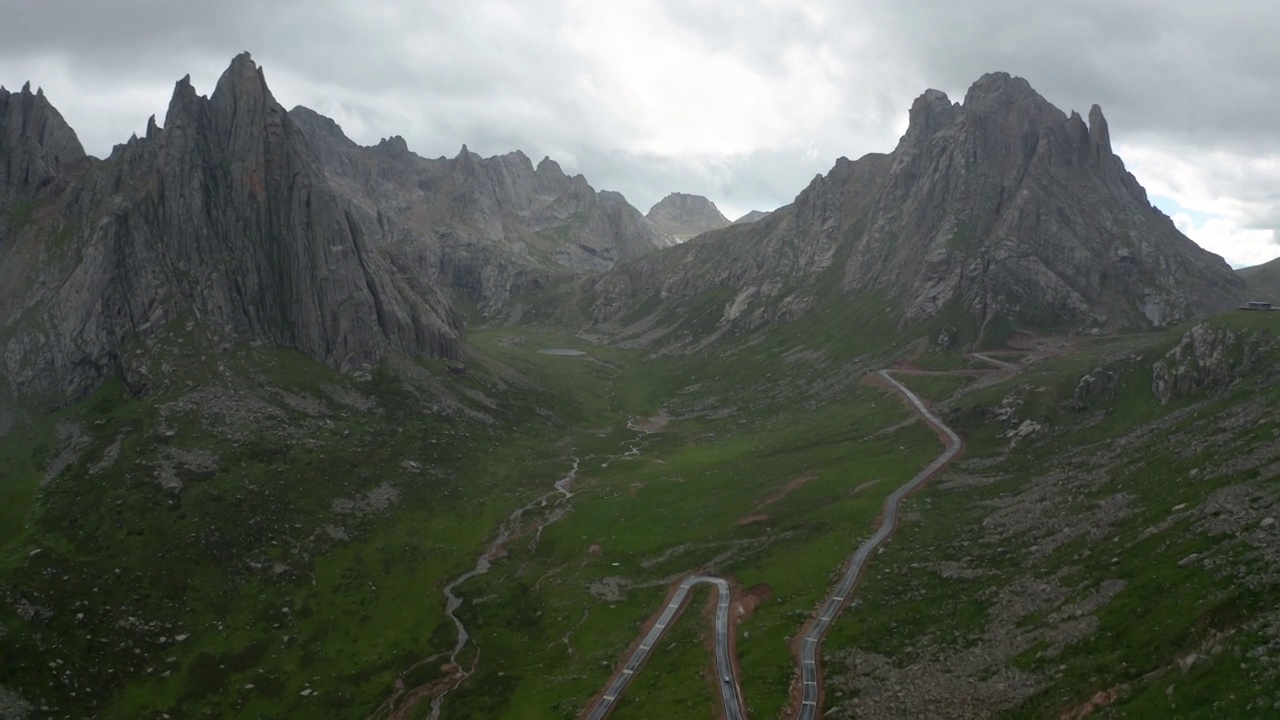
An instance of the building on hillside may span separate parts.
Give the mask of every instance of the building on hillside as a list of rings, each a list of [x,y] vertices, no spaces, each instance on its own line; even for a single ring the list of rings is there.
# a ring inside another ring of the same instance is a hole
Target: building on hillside
[[[1240,309],[1249,310],[1258,310],[1269,311],[1274,309],[1272,303],[1264,301],[1250,301],[1245,305],[1240,307]]]

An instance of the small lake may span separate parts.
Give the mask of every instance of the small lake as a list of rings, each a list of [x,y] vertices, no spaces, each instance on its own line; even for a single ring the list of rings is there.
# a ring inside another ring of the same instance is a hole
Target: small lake
[[[544,349],[539,351],[540,353],[550,355],[570,357],[576,357],[585,356],[587,353],[583,351],[572,349],[554,348],[552,349]]]

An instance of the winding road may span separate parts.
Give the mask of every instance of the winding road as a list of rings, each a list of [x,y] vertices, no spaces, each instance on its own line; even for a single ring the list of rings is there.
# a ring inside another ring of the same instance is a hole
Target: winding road
[[[672,597],[639,645],[615,675],[598,702],[586,716],[590,720],[598,720],[605,717],[612,711],[617,700],[626,689],[667,629],[681,613],[693,587],[700,584],[711,584],[717,588],[717,605],[715,622],[716,636],[715,652],[717,673],[721,680],[720,684],[723,705],[730,720],[741,720],[745,718],[739,685],[735,677],[730,646],[729,615],[731,594],[728,582],[722,578],[706,576],[691,576],[683,580]]]
[[[959,455],[963,447],[960,437],[928,408],[922,399],[891,375],[889,369],[881,369],[876,374],[906,399],[918,415],[938,433],[946,446],[941,454],[924,469],[898,488],[885,500],[881,522],[875,533],[855,551],[838,583],[821,605],[819,614],[806,626],[799,649],[800,679],[800,704],[793,717],[802,720],[813,720],[818,717],[822,702],[822,678],[819,654],[822,641],[847,601],[868,561],[897,528],[901,502],[939,472]],[[730,720],[743,720],[746,716],[742,692],[735,669],[735,659],[731,648],[732,634],[729,624],[730,590],[728,582],[720,577],[699,575],[685,578],[641,641],[615,673],[605,690],[584,716],[587,720],[600,720],[607,717],[666,631],[683,610],[691,588],[699,584],[714,584],[718,593],[715,633],[716,668],[725,716]],[[974,352],[971,356],[1008,372],[1016,371],[1018,366]]]

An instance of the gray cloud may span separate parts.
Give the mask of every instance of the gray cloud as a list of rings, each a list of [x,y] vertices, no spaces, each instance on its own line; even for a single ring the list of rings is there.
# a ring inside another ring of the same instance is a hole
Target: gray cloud
[[[274,92],[285,105],[304,104],[333,117],[360,143],[400,133],[420,155],[454,155],[463,143],[486,155],[522,149],[536,160],[547,153],[600,188],[619,190],[643,210],[671,190],[706,194],[730,214],[784,204],[837,158],[893,149],[912,99],[929,86],[961,99],[968,85],[985,71],[1004,70],[1026,77],[1047,99],[1066,109],[1103,105],[1115,140],[1140,180],[1189,209],[1218,216],[1242,232],[1279,227],[1280,85],[1273,80],[1279,67],[1280,6],[1228,0],[1211,5],[1191,0],[1079,0],[1073,3],[1027,3],[1020,0],[872,0],[834,5],[810,0],[619,0],[605,4],[579,0],[278,0],[270,3],[235,0],[203,4],[153,0],[8,0],[0,30],[0,82],[15,88],[28,79],[43,87],[93,152],[102,155],[164,111],[174,81],[189,72],[199,90],[207,93],[233,54],[248,49],[263,67]],[[1200,235],[1203,243],[1252,243],[1249,258],[1266,253],[1266,237],[1257,233]]]

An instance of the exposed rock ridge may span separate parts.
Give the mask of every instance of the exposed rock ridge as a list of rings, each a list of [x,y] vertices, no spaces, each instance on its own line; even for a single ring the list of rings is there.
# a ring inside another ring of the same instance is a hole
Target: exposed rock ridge
[[[416,355],[456,357],[462,320],[433,285],[398,266],[399,259],[376,222],[366,222],[329,187],[312,144],[268,91],[263,74],[247,53],[235,58],[209,98],[198,96],[187,77],[177,83],[162,129],[150,122],[146,137],[121,146],[96,170],[61,192],[46,192],[38,198],[56,220],[29,228],[13,247],[0,248],[0,266],[5,274],[19,268],[31,271],[0,288],[0,327],[16,329],[4,350],[6,373],[18,391],[43,391],[75,399],[119,369],[136,389],[148,382],[125,352],[132,339],[143,340],[165,323],[191,318],[233,335],[298,349],[341,370],[374,365],[390,350]],[[41,257],[36,266],[19,259]]]

